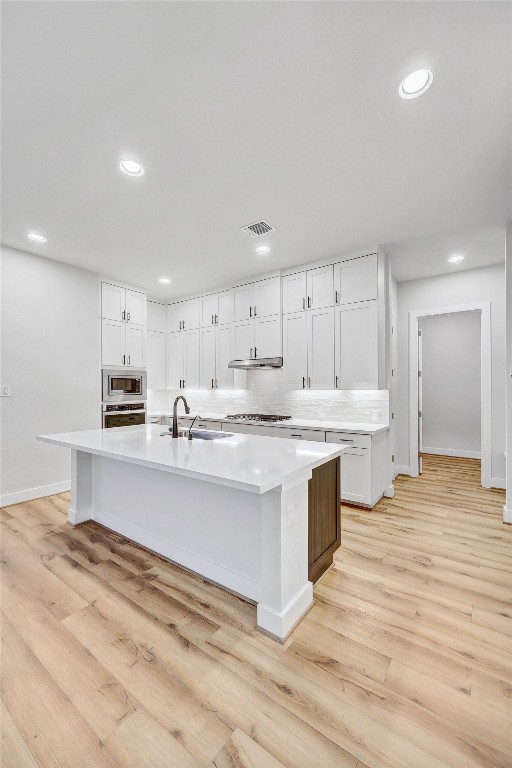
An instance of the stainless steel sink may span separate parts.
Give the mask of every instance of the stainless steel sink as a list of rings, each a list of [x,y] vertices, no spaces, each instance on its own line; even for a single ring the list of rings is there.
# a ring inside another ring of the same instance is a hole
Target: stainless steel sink
[[[234,433],[218,431],[198,429],[192,429],[192,440],[213,440],[222,438],[233,437]],[[178,438],[189,438],[189,429],[178,431]],[[168,431],[160,434],[160,436],[165,436],[170,437],[172,432]]]

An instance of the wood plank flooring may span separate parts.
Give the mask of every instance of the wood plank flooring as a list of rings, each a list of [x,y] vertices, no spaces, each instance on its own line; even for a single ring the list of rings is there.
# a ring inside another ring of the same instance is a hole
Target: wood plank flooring
[[[434,456],[425,458],[422,478],[397,477],[395,499],[383,499],[372,512],[344,506],[342,543],[333,566],[315,587],[316,604],[283,646],[255,630],[255,608],[92,523],[73,528],[66,523],[67,493],[2,509],[2,765],[6,768],[415,768],[506,768],[512,765],[512,528],[501,523],[504,492],[480,489],[480,462]]]

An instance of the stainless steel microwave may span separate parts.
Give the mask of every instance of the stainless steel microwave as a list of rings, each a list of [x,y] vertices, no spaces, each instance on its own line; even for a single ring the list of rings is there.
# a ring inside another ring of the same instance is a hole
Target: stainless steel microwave
[[[114,369],[102,369],[102,401],[105,403],[112,403],[142,401],[146,401],[147,397],[147,376],[146,371],[138,370]]]

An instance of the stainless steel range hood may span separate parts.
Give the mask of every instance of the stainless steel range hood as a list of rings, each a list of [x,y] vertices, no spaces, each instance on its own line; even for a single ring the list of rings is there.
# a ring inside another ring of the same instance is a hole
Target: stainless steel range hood
[[[228,364],[228,368],[249,370],[258,369],[269,369],[282,368],[283,364],[283,357],[270,357],[268,358],[262,358],[239,360],[233,360]]]

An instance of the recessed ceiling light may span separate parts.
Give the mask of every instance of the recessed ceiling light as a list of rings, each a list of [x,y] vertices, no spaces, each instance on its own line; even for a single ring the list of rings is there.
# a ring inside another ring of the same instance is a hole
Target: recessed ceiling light
[[[255,250],[257,251],[255,252],[261,255],[262,255],[266,254],[270,252],[270,247],[266,246],[258,246]]]
[[[135,161],[131,160],[124,160],[120,162],[120,167],[123,172],[129,175],[134,176],[140,176],[144,174],[144,168],[140,164]]]
[[[431,85],[434,77],[433,72],[429,69],[420,69],[409,73],[400,83],[398,87],[398,92],[401,97],[405,99],[410,99],[415,98],[423,94]]]
[[[462,262],[465,258],[466,257],[462,254],[454,254],[454,255],[448,258],[448,262],[451,263],[458,263]]]
[[[47,242],[47,238],[43,235],[35,232],[32,232],[28,233],[27,237],[31,240],[38,243],[45,243]]]
[[[160,279],[159,277],[159,282],[163,284],[169,284],[171,283],[171,279],[166,277],[161,277]]]

